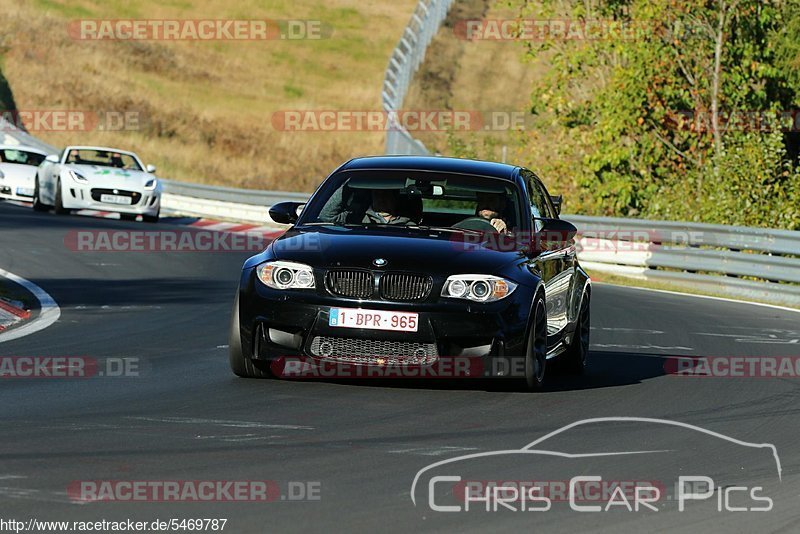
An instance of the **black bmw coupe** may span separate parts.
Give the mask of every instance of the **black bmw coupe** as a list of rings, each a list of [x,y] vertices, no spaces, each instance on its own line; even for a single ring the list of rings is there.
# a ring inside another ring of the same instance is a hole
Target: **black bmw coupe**
[[[275,363],[294,356],[317,365],[334,363],[366,368],[425,369],[457,358],[479,363],[482,377],[514,378],[524,389],[540,389],[551,362],[577,375],[586,369],[590,329],[590,278],[576,260],[575,226],[559,218],[560,197],[551,197],[535,173],[513,165],[439,157],[386,156],[353,159],[333,171],[306,203],[284,202],[269,209],[273,221],[293,225],[262,252],[244,262],[233,312],[230,339],[230,366],[241,377],[275,377]]]

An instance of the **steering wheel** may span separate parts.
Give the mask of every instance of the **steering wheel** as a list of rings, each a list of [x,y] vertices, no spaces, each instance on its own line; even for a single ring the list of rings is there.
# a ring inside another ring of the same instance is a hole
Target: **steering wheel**
[[[485,218],[477,216],[473,216],[463,220],[451,226],[455,228],[485,232],[496,233],[497,229]]]

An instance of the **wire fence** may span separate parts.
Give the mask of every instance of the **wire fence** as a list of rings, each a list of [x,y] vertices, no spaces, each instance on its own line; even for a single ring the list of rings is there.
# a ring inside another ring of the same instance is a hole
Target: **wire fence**
[[[382,93],[382,103],[384,111],[388,114],[388,126],[385,153],[392,155],[428,155],[429,153],[422,142],[413,138],[397,119],[397,112],[401,110],[412,79],[424,59],[428,46],[446,17],[454,0],[420,0],[398,44],[392,52],[385,74]]]

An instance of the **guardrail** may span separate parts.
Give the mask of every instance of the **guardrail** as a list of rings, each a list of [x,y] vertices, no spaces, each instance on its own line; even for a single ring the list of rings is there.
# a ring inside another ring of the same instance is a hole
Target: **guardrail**
[[[694,223],[655,221],[633,219],[603,218],[564,216],[580,228],[581,236],[578,242],[578,256],[582,264],[590,270],[643,279],[670,283],[737,297],[800,306],[800,284],[800,266],[800,232],[792,231]]]
[[[168,212],[249,222],[273,223],[268,213],[269,206],[280,202],[289,201],[305,202],[310,196],[306,193],[255,190],[213,186],[160,179],[163,187],[162,208]]]
[[[397,112],[402,109],[403,102],[414,74],[424,59],[427,48],[447,14],[454,0],[420,0],[398,44],[392,52],[385,75],[382,93],[383,110],[387,113],[389,126],[386,137],[386,154],[423,155],[429,154],[423,143],[413,138],[397,119]]]

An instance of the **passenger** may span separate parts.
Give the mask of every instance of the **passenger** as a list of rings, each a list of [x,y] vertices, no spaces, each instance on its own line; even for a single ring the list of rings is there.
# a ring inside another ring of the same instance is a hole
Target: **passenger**
[[[363,223],[368,224],[377,224],[398,225],[405,226],[418,224],[409,217],[399,215],[399,193],[397,190],[385,189],[376,189],[372,191],[372,203],[364,216]]]
[[[319,220],[325,222],[330,222],[336,224],[357,224],[361,223],[364,214],[370,203],[370,191],[363,189],[353,189],[345,186],[339,189],[332,194],[330,199],[322,209],[319,216]]]

